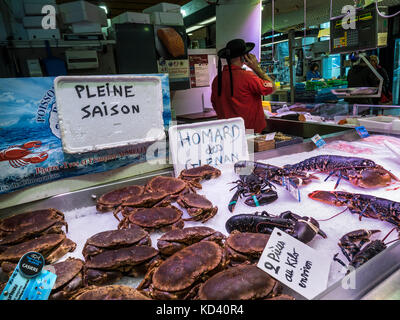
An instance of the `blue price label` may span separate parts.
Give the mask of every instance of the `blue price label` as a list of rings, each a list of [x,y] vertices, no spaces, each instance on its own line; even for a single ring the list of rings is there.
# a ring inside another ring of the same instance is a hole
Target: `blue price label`
[[[361,138],[365,138],[370,136],[367,130],[364,126],[360,126],[355,128],[357,132]]]
[[[26,274],[27,270],[32,270],[37,266],[37,262],[44,258],[39,253],[31,252],[22,257],[16,268],[14,270],[3,291],[0,296],[0,300],[47,300],[55,283],[57,275],[47,270],[41,268],[36,271],[35,269],[33,274]],[[40,258],[36,260],[35,255]]]
[[[315,144],[318,148],[320,148],[324,146],[325,144],[326,146],[326,143],[318,134],[311,138],[311,139]]]

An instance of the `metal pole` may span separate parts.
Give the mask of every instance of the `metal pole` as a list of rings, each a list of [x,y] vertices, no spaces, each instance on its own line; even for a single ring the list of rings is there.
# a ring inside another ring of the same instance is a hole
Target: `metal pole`
[[[289,50],[289,58],[290,78],[290,85],[291,99],[291,103],[294,104],[295,100],[295,92],[294,65],[294,59],[295,55],[294,52],[294,48],[295,42],[294,44],[295,39],[294,38],[295,32],[292,28],[289,32],[288,36]]]

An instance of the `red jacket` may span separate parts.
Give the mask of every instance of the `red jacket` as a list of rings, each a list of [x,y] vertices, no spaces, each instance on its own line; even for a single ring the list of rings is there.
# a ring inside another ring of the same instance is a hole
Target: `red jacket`
[[[266,126],[266,121],[262,106],[261,95],[267,95],[273,93],[273,84],[268,81],[260,79],[257,75],[250,71],[247,71],[235,65],[231,66],[233,82],[233,96],[231,96],[230,79],[228,65],[223,67],[222,76],[222,89],[221,96],[218,96],[218,76],[213,80],[212,89],[211,101],[219,119],[227,119],[241,116],[244,120],[246,129],[253,129],[256,133],[260,133]]]

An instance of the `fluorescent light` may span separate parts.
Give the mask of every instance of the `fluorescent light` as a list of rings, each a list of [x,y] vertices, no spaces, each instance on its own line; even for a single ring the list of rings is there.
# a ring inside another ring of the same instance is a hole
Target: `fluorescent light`
[[[199,25],[195,25],[186,29],[186,33],[189,33],[202,28],[205,26]]]
[[[216,17],[216,16],[209,19],[203,21],[199,23],[201,25],[205,25],[210,23],[216,21]]]
[[[194,34],[192,33],[188,33],[188,36],[192,36]]]
[[[183,9],[180,10],[180,11],[183,17],[187,16],[186,15],[186,11]]]
[[[108,10],[106,6],[104,5],[100,5],[99,7],[103,9],[106,13],[107,14],[108,14]]]

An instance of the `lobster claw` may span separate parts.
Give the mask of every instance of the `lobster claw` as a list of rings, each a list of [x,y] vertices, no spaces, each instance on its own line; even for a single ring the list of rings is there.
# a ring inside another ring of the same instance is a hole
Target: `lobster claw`
[[[258,194],[254,195],[253,195],[245,200],[245,204],[252,207],[256,207],[271,203],[271,202],[276,201],[278,197],[277,192],[271,189],[264,191]]]
[[[20,146],[25,149],[35,148],[39,148],[42,144],[42,142],[40,141],[29,141],[31,142],[24,143],[24,144]]]

